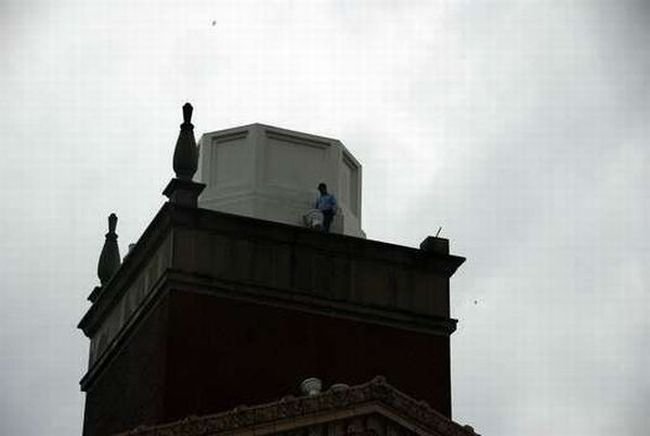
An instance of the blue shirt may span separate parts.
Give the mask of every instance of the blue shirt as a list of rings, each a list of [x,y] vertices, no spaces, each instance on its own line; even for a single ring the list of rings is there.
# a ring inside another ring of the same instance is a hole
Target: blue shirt
[[[326,194],[324,195],[320,195],[316,203],[315,207],[321,211],[330,211],[335,212],[336,210],[337,204],[336,200],[334,196],[330,194]]]

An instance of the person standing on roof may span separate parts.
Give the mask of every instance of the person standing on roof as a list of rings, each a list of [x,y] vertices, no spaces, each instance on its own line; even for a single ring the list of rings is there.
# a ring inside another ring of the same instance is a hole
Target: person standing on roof
[[[323,228],[322,226],[324,232],[329,232],[330,228],[333,218],[336,213],[337,205],[336,198],[331,194],[327,193],[327,185],[324,183],[319,183],[318,188],[320,195],[315,204],[315,208],[321,211],[323,215]]]

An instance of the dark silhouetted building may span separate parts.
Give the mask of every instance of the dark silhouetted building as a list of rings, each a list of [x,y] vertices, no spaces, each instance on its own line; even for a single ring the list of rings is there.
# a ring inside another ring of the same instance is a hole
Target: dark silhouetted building
[[[457,326],[449,311],[449,279],[465,259],[450,255],[446,239],[429,237],[417,249],[365,239],[360,226],[361,166],[338,141],[257,124],[204,135],[199,153],[193,138],[190,105],[186,105],[174,157],[175,176],[164,191],[168,199],[120,265],[113,217],[98,268],[102,285],[95,288],[89,298],[93,304],[78,325],[90,339],[89,367],[80,384],[86,395],[84,435],[103,436],[139,428],[137,434],[211,435],[216,434],[472,434],[471,430],[451,422],[450,336]],[[335,233],[325,233],[301,226],[301,213],[309,209],[318,181],[325,180],[341,201],[340,221],[334,227]],[[300,394],[300,383],[315,377],[323,387]],[[283,175],[287,160],[290,168],[304,163],[309,169]],[[192,180],[200,160],[202,184]],[[306,183],[293,189],[289,182]]]

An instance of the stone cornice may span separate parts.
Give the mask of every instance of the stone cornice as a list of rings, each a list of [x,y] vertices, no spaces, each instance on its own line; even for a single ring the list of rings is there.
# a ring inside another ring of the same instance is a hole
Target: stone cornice
[[[456,330],[457,320],[452,318],[429,315],[422,315],[407,311],[402,311],[395,309],[386,310],[380,306],[363,305],[332,300],[321,296],[315,296],[305,293],[299,293],[284,289],[275,289],[253,284],[213,279],[177,271],[169,270],[166,277],[166,288],[188,292],[196,292],[272,306],[337,317],[378,324],[403,329],[445,336],[449,336]]]
[[[331,389],[325,392],[311,396],[294,397],[288,396],[274,402],[251,407],[241,406],[225,412],[201,417],[191,416],[177,422],[149,427],[141,427],[122,433],[117,436],[204,436],[243,433],[248,429],[255,428],[255,434],[272,434],[274,431],[264,431],[264,427],[280,428],[283,423],[318,415],[321,422],[336,419],[343,410],[346,418],[367,414],[371,409],[363,406],[373,406],[372,410],[392,419],[397,419],[410,427],[420,429],[416,433],[437,436],[470,436],[475,434],[471,429],[457,424],[434,410],[425,402],[415,400],[387,383],[383,377],[377,377],[367,383],[347,388]]]
[[[289,243],[296,242],[306,247],[316,248],[321,251],[394,263],[410,263],[412,267],[435,271],[449,278],[466,259],[462,257],[429,252],[388,243],[334,234],[323,234],[299,227],[207,210],[181,207],[166,203],[161,208],[138,241],[130,254],[125,257],[122,266],[107,284],[94,296],[95,302],[77,325],[90,337],[97,320],[102,319],[102,314],[108,311],[120,296],[139,267],[155,249],[157,243],[171,227],[182,226],[223,233],[236,232],[244,238],[257,238]]]

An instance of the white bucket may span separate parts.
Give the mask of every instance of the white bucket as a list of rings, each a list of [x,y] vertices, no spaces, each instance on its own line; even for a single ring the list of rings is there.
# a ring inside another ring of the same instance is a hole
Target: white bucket
[[[305,224],[308,228],[317,229],[321,229],[323,224],[324,217],[322,212],[317,209],[311,209],[303,216],[303,220]]]

